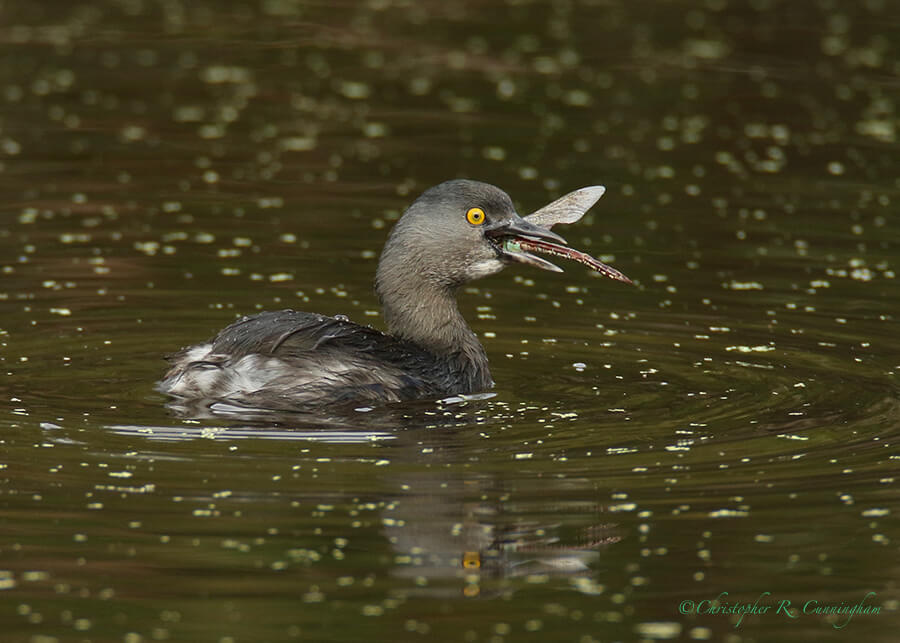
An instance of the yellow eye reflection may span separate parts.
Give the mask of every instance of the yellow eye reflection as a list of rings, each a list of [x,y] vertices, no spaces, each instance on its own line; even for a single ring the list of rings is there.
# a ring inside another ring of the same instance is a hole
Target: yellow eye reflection
[[[473,225],[480,225],[485,222],[486,216],[482,209],[477,207],[473,207],[468,210],[466,214],[467,221]]]
[[[481,567],[481,557],[479,552],[468,551],[463,553],[462,564],[465,569],[477,569]]]

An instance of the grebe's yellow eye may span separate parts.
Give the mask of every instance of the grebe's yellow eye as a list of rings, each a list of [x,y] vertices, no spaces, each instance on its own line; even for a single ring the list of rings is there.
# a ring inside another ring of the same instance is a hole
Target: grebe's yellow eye
[[[471,224],[476,226],[483,224],[486,218],[484,211],[480,208],[474,207],[468,210],[466,214],[467,221]]]

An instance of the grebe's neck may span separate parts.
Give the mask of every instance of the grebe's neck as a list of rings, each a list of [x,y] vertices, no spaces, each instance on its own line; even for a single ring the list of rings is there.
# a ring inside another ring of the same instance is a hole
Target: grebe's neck
[[[466,383],[464,393],[484,390],[493,385],[484,348],[459,311],[455,296],[455,289],[443,284],[435,283],[420,275],[402,273],[402,278],[394,278],[399,274],[392,270],[390,265],[382,261],[379,265],[376,280],[376,292],[382,304],[385,321],[390,334],[413,343],[438,357]]]

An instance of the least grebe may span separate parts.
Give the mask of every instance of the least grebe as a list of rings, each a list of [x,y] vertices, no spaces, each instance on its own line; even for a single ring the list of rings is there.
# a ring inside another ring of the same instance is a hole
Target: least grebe
[[[582,188],[524,218],[518,215],[508,194],[493,185],[469,180],[451,180],[428,189],[412,203],[391,231],[378,264],[374,288],[381,302],[388,334],[343,318],[289,310],[266,312],[235,321],[206,343],[184,349],[169,357],[172,367],[156,388],[179,399],[257,409],[304,409],[346,403],[362,405],[483,392],[493,386],[485,350],[456,307],[456,292],[462,284],[497,273],[510,263],[520,263],[554,271],[562,271],[537,253],[574,259],[611,278],[631,283],[626,276],[588,255],[566,247],[564,239],[550,230],[552,224],[576,222],[603,192],[603,187]]]

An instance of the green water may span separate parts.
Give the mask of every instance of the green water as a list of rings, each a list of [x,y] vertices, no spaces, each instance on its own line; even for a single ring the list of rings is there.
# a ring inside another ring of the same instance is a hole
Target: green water
[[[884,1],[473,2],[142,1],[68,2],[0,0],[0,594],[0,641],[491,641],[895,641],[898,625],[900,289],[899,6]],[[371,284],[378,253],[393,222],[422,189],[457,175],[488,181],[508,190],[523,215],[578,187],[603,183],[608,192],[580,223],[556,230],[634,279],[636,288],[597,277],[574,263],[561,275],[516,266],[460,292],[460,307],[486,347],[497,386],[489,399],[409,404],[371,411],[333,425],[301,418],[181,419],[152,388],[165,371],[164,354],[205,339],[242,313],[290,307],[380,324]],[[862,603],[880,613],[822,615],[814,610]],[[714,613],[720,608],[757,602],[757,614]]]

